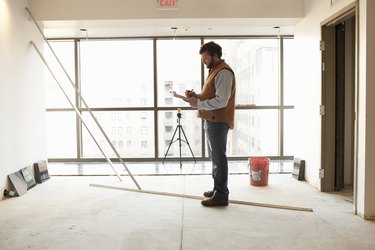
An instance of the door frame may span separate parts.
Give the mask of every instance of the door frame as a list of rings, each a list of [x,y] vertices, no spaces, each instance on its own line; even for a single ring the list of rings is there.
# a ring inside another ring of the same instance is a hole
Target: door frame
[[[335,58],[335,28],[336,24],[341,22],[354,15],[355,15],[355,54],[354,58],[355,62],[354,71],[355,76],[354,79],[354,151],[353,163],[354,167],[353,184],[353,199],[355,214],[357,210],[357,181],[358,145],[358,85],[358,70],[359,64],[358,60],[359,40],[359,10],[358,1],[356,1],[339,11],[322,22],[321,23],[321,51],[322,49],[321,58],[322,67],[321,80],[321,105],[321,162],[320,179],[321,177],[320,190],[323,192],[330,192],[334,191],[335,175],[335,98],[336,71],[335,67],[336,63]]]

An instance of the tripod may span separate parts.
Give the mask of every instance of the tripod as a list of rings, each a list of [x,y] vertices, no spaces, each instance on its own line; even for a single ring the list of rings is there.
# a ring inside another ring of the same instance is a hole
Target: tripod
[[[182,114],[180,113],[180,109],[177,110],[177,115],[178,119],[177,120],[177,124],[178,124],[175,130],[164,157],[163,162],[163,164],[165,160],[171,146],[174,142],[179,141],[179,155],[180,167],[182,167],[181,152],[181,141],[185,142],[187,144],[195,162],[196,162],[195,156],[194,155],[187,138],[183,128],[181,124],[180,125],[180,121]],[[178,137],[175,141],[174,138],[176,134],[178,130]],[[181,137],[181,131],[183,135],[185,139],[186,140],[182,140]]]

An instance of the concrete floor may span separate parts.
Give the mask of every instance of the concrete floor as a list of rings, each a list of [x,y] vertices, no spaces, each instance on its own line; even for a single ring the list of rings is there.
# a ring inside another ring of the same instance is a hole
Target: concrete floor
[[[124,182],[119,182],[116,177],[90,176],[76,176],[70,177],[56,176],[28,191],[24,196],[6,199],[0,202],[0,249],[134,249],[138,250],[149,249],[217,249],[375,249],[375,222],[364,220],[353,214],[353,204],[338,195],[319,192],[305,182],[298,182],[289,174],[270,174],[268,187],[257,187],[249,185],[249,178],[247,174],[233,174],[229,176],[230,199],[269,203],[313,208],[314,212],[305,212],[231,204],[227,207],[215,208],[202,207],[199,200],[177,198],[101,188],[89,186],[90,182],[135,188],[129,177],[124,177]],[[144,190],[152,190],[197,195],[211,188],[212,182],[210,175],[175,175],[171,176],[135,176]]]

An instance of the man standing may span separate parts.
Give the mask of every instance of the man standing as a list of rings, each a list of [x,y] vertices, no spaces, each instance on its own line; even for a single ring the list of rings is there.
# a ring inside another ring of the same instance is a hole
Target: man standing
[[[212,174],[214,181],[213,189],[203,193],[206,198],[201,203],[205,206],[227,206],[229,193],[228,186],[228,163],[226,153],[227,136],[229,128],[233,130],[234,122],[235,100],[235,81],[234,72],[227,63],[221,58],[222,52],[221,46],[213,42],[208,42],[201,47],[199,52],[203,62],[209,70],[208,76],[200,94],[197,94],[193,91],[186,91],[185,94],[189,99],[190,106],[198,109],[198,116],[204,120],[204,125],[207,141],[209,157],[212,163]]]

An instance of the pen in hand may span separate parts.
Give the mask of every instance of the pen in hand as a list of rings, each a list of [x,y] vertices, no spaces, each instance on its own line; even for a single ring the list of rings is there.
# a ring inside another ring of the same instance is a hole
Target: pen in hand
[[[194,93],[194,89],[190,89],[192,90],[187,90],[185,91],[185,95],[190,98],[192,97],[196,97],[196,94]]]

